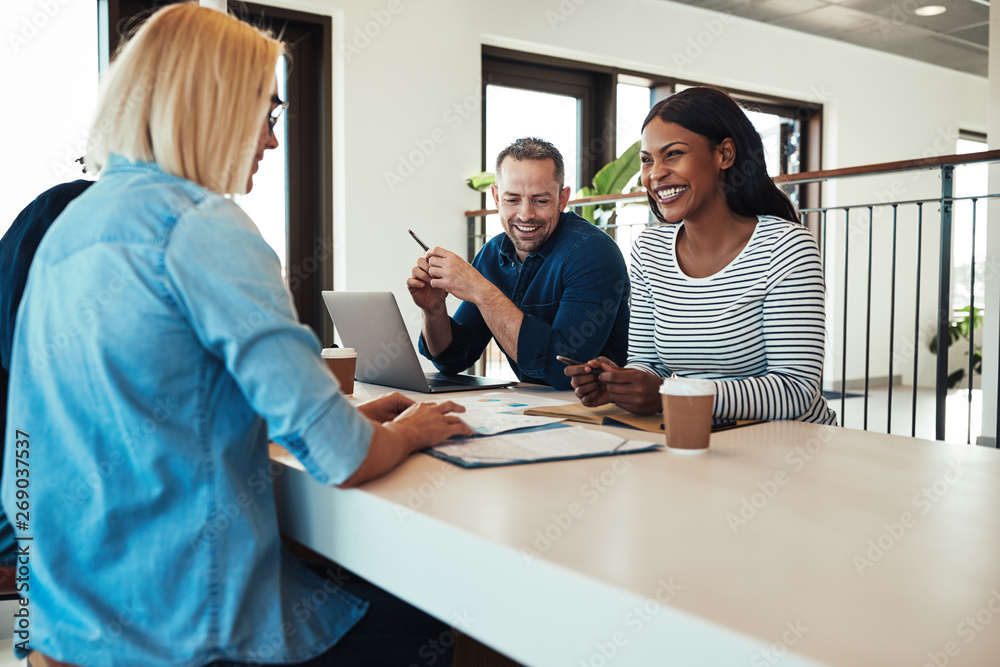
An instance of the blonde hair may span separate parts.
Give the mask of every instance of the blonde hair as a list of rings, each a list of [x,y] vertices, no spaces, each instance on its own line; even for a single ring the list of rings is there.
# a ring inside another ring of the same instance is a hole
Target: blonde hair
[[[268,34],[222,12],[192,4],[174,4],[154,13],[119,51],[106,76],[86,152],[86,167],[91,174],[99,172],[112,152],[132,161],[154,161],[165,171],[197,183],[218,193],[245,193],[253,159],[270,104],[276,64],[284,46]]]

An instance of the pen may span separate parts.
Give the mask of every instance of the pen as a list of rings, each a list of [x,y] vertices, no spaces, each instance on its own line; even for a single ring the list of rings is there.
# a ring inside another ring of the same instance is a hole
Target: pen
[[[413,231],[408,229],[409,233],[413,238],[422,248],[425,252],[429,250],[429,248]]]

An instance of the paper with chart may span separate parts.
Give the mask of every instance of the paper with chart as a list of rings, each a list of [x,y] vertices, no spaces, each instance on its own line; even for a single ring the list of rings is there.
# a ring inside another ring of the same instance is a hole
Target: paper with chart
[[[563,421],[563,417],[531,416],[515,412],[531,407],[544,407],[570,404],[566,401],[513,392],[496,391],[477,396],[463,397],[450,400],[465,407],[467,411],[456,414],[473,429],[477,436],[490,436],[509,431],[548,425]]]
[[[576,402],[506,390],[456,398],[451,400],[468,408],[473,407],[502,412],[510,412],[533,408],[571,405]]]
[[[577,458],[658,449],[663,445],[642,441],[631,441],[615,435],[578,426],[560,426],[540,430],[480,438],[466,438],[458,440],[451,440],[431,450],[445,456],[470,464],[498,465],[498,464],[556,459]]]

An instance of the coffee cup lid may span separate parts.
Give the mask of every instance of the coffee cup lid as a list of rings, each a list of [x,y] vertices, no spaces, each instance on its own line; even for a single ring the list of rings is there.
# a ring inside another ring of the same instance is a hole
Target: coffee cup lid
[[[356,357],[357,354],[354,348],[324,348],[321,353],[322,358],[347,358]]]
[[[691,396],[715,395],[715,386],[714,381],[703,379],[675,377],[666,378],[661,385],[659,393],[668,395]]]

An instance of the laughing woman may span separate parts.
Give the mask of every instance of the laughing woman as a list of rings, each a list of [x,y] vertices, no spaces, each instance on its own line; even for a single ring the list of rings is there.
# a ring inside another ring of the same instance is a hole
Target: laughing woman
[[[653,106],[643,124],[641,143],[641,176],[653,213],[663,225],[643,231],[633,246],[631,262],[632,302],[628,363],[624,369],[602,357],[566,369],[578,396],[587,407],[613,403],[637,415],[659,412],[661,379],[672,376],[712,379],[716,387],[715,419],[784,419],[833,424],[837,419],[820,393],[825,331],[824,286],[820,256],[815,240],[798,221],[793,205],[767,175],[761,139],[741,108],[727,93],[708,87],[689,88]]]

